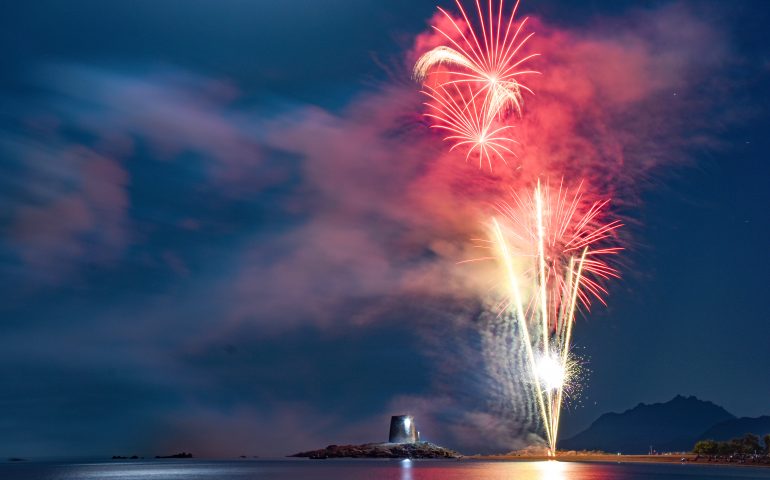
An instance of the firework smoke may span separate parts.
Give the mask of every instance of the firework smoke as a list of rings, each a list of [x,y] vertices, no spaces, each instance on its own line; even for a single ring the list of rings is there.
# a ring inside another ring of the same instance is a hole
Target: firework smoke
[[[494,374],[497,378],[521,374],[515,365],[524,365],[524,375],[531,391],[530,399],[544,432],[550,455],[555,455],[561,409],[565,393],[575,379],[576,362],[571,358],[570,347],[576,311],[580,305],[590,307],[592,299],[603,302],[607,291],[602,283],[618,276],[618,271],[606,260],[622,249],[612,244],[621,222],[603,220],[609,200],[588,201],[581,181],[576,188],[565,187],[563,180],[555,190],[538,178],[535,187],[525,193],[513,190],[511,202],[503,200],[495,203],[496,214],[491,223],[489,239],[481,240],[479,246],[492,251],[484,259],[495,259],[500,267],[504,291],[498,323],[493,324],[494,335],[484,339],[497,364]],[[507,136],[510,112],[522,113],[522,89],[532,92],[518,82],[517,77],[534,71],[519,71],[519,65],[537,54],[517,59],[517,55],[532,34],[518,40],[526,19],[512,32],[513,19],[518,7],[517,1],[507,21],[503,20],[504,2],[494,11],[490,0],[485,17],[480,1],[476,0],[478,34],[462,5],[456,0],[462,18],[456,20],[443,9],[439,9],[454,29],[454,37],[440,28],[433,27],[450,44],[437,46],[419,58],[414,69],[414,77],[425,85],[423,91],[429,98],[427,116],[436,122],[432,127],[449,131],[445,140],[455,143],[451,148],[469,147],[465,160],[477,152],[480,168],[485,160],[492,172],[492,158],[498,158],[508,165],[506,158],[516,154],[507,146],[516,142]],[[506,382],[503,389],[510,400],[516,398],[514,382]]]

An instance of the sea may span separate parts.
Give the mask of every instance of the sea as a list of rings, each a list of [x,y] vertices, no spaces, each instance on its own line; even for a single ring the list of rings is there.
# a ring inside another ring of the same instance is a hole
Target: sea
[[[73,463],[61,462],[16,462],[0,464],[0,480],[84,480],[88,479],[111,480],[287,480],[291,479],[324,480],[681,480],[770,479],[770,468],[743,466],[719,466],[676,464],[578,463],[551,461],[532,462],[425,460],[251,460],[212,461],[194,460],[169,460],[86,462]]]

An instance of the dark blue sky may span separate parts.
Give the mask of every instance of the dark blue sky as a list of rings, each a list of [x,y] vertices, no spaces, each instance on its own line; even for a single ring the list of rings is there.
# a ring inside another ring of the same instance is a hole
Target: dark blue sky
[[[0,456],[150,454],[183,449],[216,454],[280,454],[333,443],[383,438],[390,413],[435,413],[422,424],[425,436],[471,452],[485,448],[451,423],[467,412],[483,412],[487,385],[472,353],[477,304],[439,295],[408,294],[391,289],[393,268],[349,237],[368,239],[371,224],[382,239],[403,239],[405,226],[373,209],[335,203],[328,190],[354,191],[344,198],[374,199],[400,190],[398,181],[413,172],[384,170],[395,159],[357,146],[375,180],[357,186],[357,172],[325,175],[290,146],[353,119],[351,103],[387,84],[407,84],[404,56],[435,10],[434,1],[307,0],[296,2],[185,0],[116,2],[47,0],[9,3],[0,8],[0,170],[0,432]],[[701,91],[703,107],[683,111],[670,135],[700,139],[675,153],[687,159],[638,179],[638,196],[628,210],[631,237],[623,280],[613,287],[608,309],[598,308],[578,326],[576,338],[592,372],[581,401],[564,418],[564,435],[575,433],[602,413],[686,394],[712,400],[738,416],[769,414],[770,319],[767,312],[770,230],[770,136],[770,43],[766,32],[770,7],[758,1],[684,2],[684,8],[721,35],[730,59],[725,70],[709,71],[717,81]],[[531,0],[523,8],[549,24],[581,32],[611,16],[619,26],[643,12],[670,7],[670,2],[647,2]],[[429,248],[415,241],[400,249],[399,266],[424,263]],[[504,422],[484,417],[490,430],[506,429]],[[294,136],[279,137],[286,124]],[[339,235],[323,227],[340,225]]]

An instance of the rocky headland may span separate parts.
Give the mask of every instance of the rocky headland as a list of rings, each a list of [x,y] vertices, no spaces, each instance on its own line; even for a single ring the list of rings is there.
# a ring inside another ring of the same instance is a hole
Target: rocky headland
[[[427,442],[416,442],[414,443],[374,443],[359,445],[330,445],[322,449],[298,453],[289,456],[315,459],[348,458],[399,458],[422,459],[454,459],[462,457],[461,453]]]

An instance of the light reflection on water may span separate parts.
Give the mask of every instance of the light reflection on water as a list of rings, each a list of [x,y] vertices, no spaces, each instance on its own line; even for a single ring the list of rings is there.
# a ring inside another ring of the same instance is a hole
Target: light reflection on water
[[[414,480],[412,473],[412,460],[408,459],[401,460],[401,480]]]
[[[0,479],[27,480],[212,480],[401,480],[721,480],[737,478],[747,480],[770,479],[770,468],[666,464],[648,464],[576,463],[549,461],[538,462],[395,460],[267,460],[211,461],[198,460],[176,461],[151,461],[66,464],[60,463],[0,463]]]
[[[552,461],[546,461],[542,462],[536,462],[535,464],[537,467],[540,480],[566,480],[567,478],[565,474],[567,464],[562,462]]]

